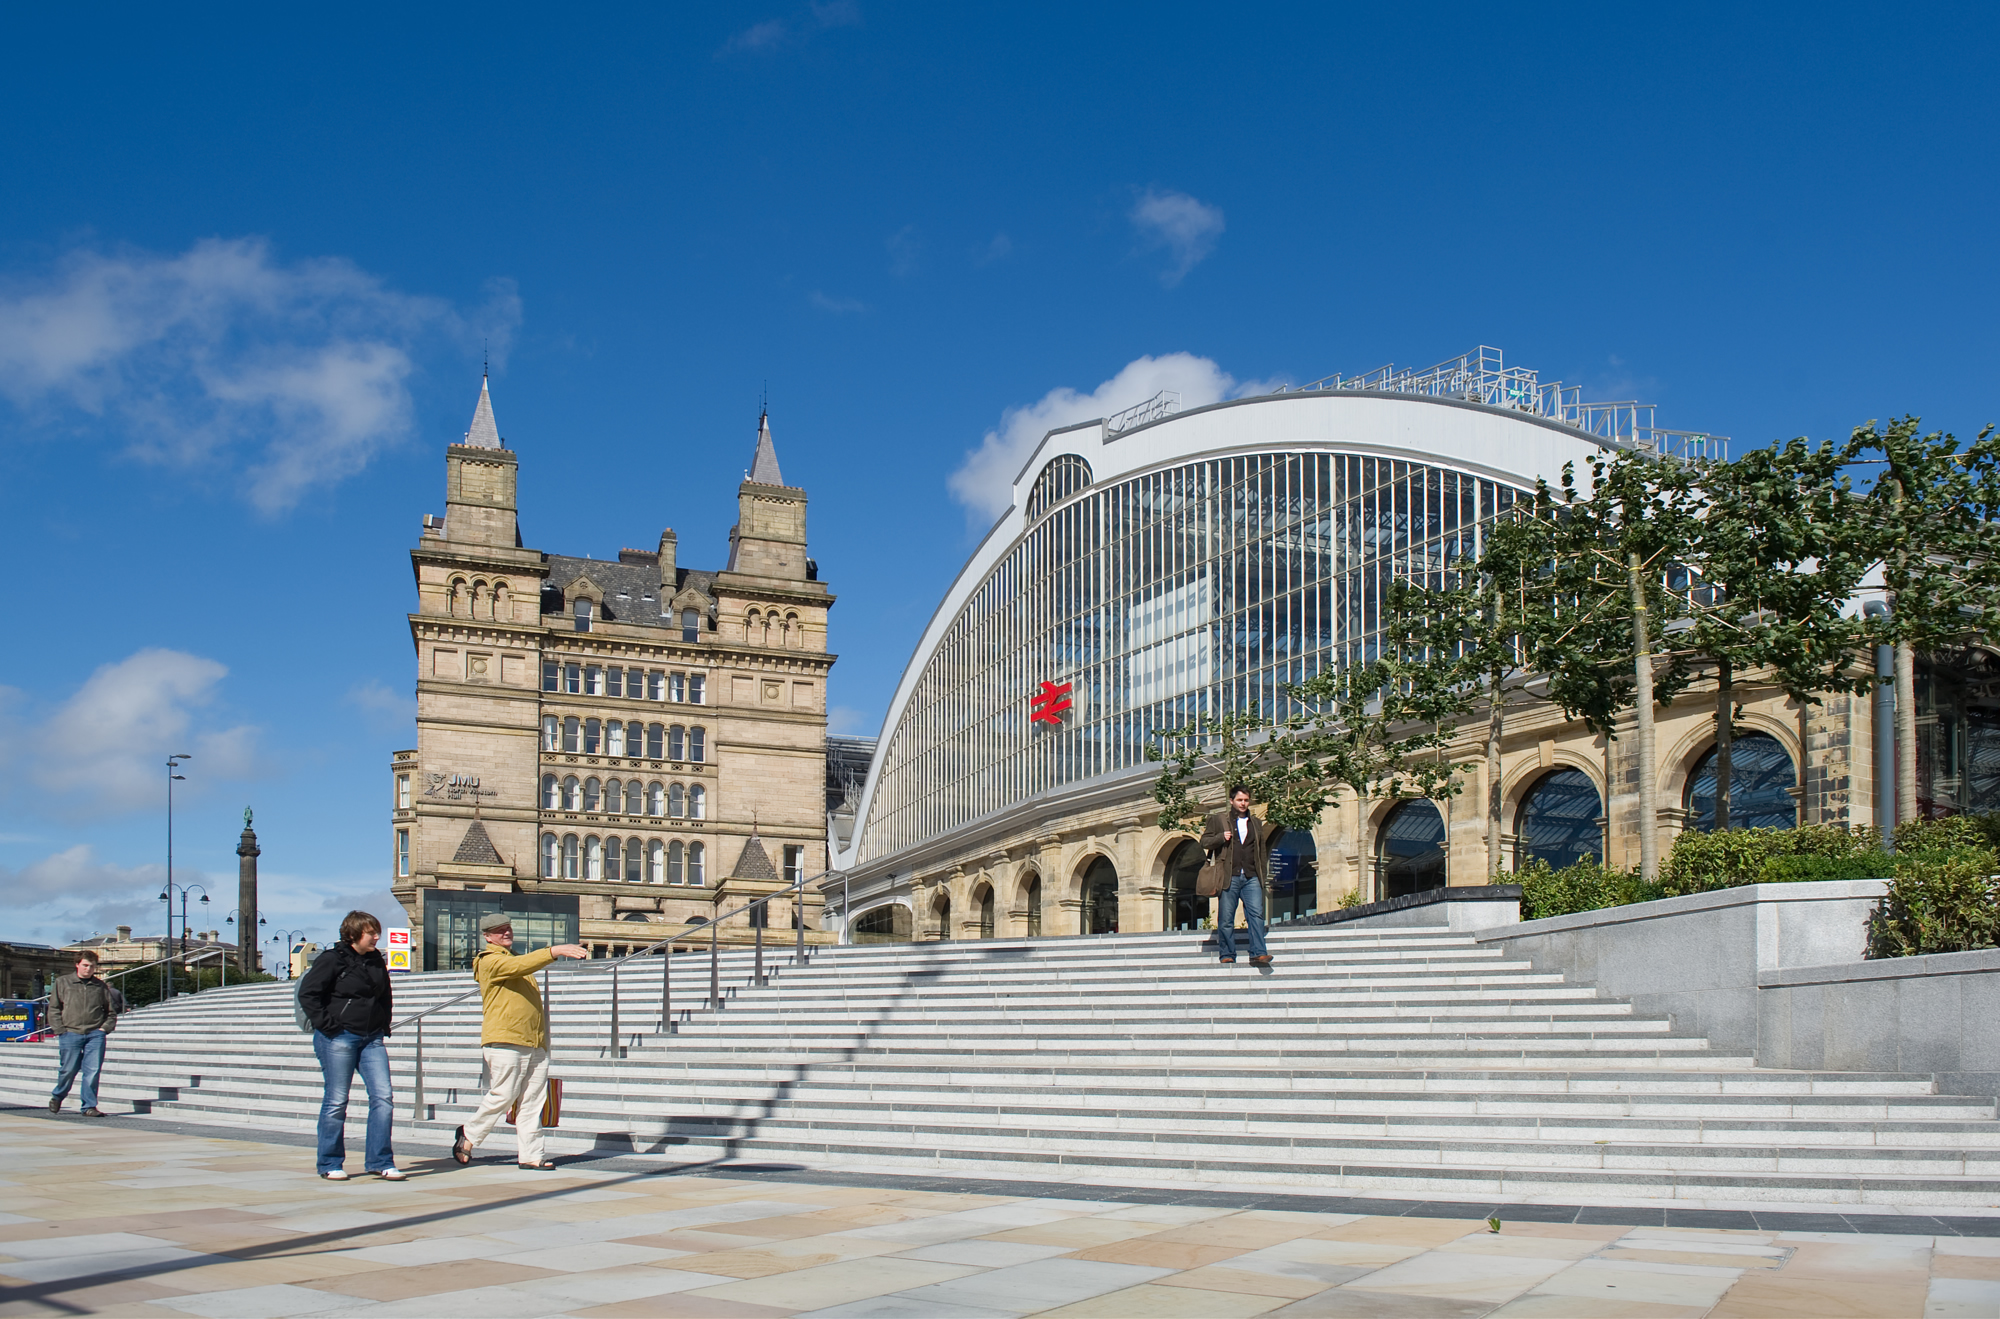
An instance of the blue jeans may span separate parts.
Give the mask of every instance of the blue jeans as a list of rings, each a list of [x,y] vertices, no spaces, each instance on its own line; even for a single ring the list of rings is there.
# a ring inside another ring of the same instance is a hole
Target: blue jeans
[[[1236,953],[1234,928],[1237,904],[1240,899],[1245,912],[1251,955],[1255,957],[1266,955],[1265,930],[1265,898],[1261,880],[1255,876],[1238,873],[1232,878],[1220,897],[1217,930],[1221,958],[1233,958]]]
[[[359,1070],[368,1096],[365,1167],[367,1172],[379,1172],[394,1166],[392,1146],[393,1100],[384,1031],[362,1035],[344,1032],[331,1037],[315,1030],[313,1037],[314,1050],[322,1068],[325,1086],[318,1126],[317,1170],[322,1173],[342,1168],[345,1156],[345,1126],[349,1094],[354,1074]]]
[[[58,1100],[66,1098],[81,1069],[81,1104],[84,1109],[97,1108],[97,1089],[104,1053],[107,1033],[103,1029],[84,1032],[67,1032],[58,1036],[60,1070],[50,1098]]]

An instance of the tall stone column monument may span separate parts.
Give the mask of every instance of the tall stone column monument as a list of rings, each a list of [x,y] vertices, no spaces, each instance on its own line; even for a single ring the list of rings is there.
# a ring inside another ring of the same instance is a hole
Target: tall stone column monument
[[[258,870],[259,844],[252,825],[252,810],[247,806],[244,813],[244,827],[236,850],[239,857],[238,943],[241,968],[246,976],[259,970],[257,963],[259,947]]]

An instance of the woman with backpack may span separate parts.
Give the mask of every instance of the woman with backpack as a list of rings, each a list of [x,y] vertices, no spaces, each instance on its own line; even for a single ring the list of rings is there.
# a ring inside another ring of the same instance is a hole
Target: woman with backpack
[[[383,927],[372,914],[353,910],[342,920],[338,945],[315,959],[299,984],[298,1003],[312,1029],[314,1049],[323,1071],[324,1091],[318,1126],[317,1169],[323,1179],[343,1181],[350,1177],[344,1169],[346,1112],[353,1076],[359,1070],[368,1096],[365,1170],[391,1182],[408,1179],[395,1165],[392,1148],[393,1103],[386,1045],[392,1018],[392,986],[384,957],[377,947]]]

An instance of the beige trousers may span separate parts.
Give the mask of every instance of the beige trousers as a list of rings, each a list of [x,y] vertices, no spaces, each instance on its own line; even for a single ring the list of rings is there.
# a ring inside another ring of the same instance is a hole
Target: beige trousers
[[[518,1148],[517,1163],[538,1164],[545,1160],[540,1115],[547,1094],[548,1050],[501,1044],[483,1046],[482,1052],[489,1078],[489,1088],[473,1117],[465,1125],[466,1137],[476,1148],[504,1118],[509,1109],[518,1105],[516,1127]]]

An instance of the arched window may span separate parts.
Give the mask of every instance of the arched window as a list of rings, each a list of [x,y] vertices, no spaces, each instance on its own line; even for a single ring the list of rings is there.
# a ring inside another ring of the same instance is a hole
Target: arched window
[[[1200,928],[1200,922],[1209,915],[1210,900],[1196,895],[1196,879],[1206,856],[1196,842],[1189,840],[1181,843],[1170,858],[1166,868],[1165,907],[1166,928],[1172,930],[1191,930]]]
[[[556,879],[558,872],[559,850],[560,843],[556,835],[549,833],[541,836],[541,862],[540,873],[542,878]]]
[[[690,786],[688,793],[688,817],[697,820],[705,818],[705,788],[701,785],[697,784]]]
[[[554,774],[543,775],[541,782],[542,800],[542,809],[547,810],[559,810],[559,796],[558,779]]]
[[[683,818],[686,812],[685,791],[684,786],[677,782],[671,785],[669,790],[667,815],[671,818]]]
[[[1267,919],[1274,923],[1301,919],[1317,912],[1317,849],[1309,832],[1288,829],[1279,839],[1269,855],[1270,887]]]
[[[490,618],[490,603],[486,583],[482,580],[475,580],[472,584],[470,593],[471,605],[471,618]]]
[[[646,756],[651,759],[659,760],[664,758],[663,752],[665,731],[662,724],[649,724],[646,730]]]
[[[604,813],[616,815],[623,813],[623,796],[621,779],[613,778],[607,780],[604,786]]]
[[[580,870],[580,845],[578,835],[568,834],[563,837],[563,877],[569,879],[578,879]]]
[[[508,585],[503,581],[494,586],[494,608],[493,617],[499,621],[512,621],[512,603]]]
[[[622,840],[617,837],[610,837],[605,840],[605,864],[604,877],[611,882],[620,880],[623,868]]]
[[[989,885],[983,885],[975,897],[979,934],[980,939],[990,939],[995,937],[995,906],[993,888]]]
[[[620,757],[625,755],[625,731],[622,721],[612,720],[605,725],[605,754],[612,757]]]
[[[464,578],[452,578],[449,583],[447,609],[452,616],[467,616],[469,612],[468,586]]]
[[[562,751],[569,753],[576,753],[579,749],[579,719],[573,716],[563,719]]]
[[[1031,521],[1056,504],[1089,486],[1092,480],[1092,471],[1088,462],[1080,456],[1062,453],[1049,461],[1037,476],[1027,501],[1026,518]]]
[[[596,836],[590,836],[585,840],[584,851],[584,869],[583,878],[590,880],[601,880],[603,876],[603,852],[602,841]]]
[[[599,810],[602,803],[602,786],[597,777],[593,776],[585,780],[583,787],[583,809],[588,812],[595,812]]]
[[[1108,858],[1097,856],[1092,861],[1083,878],[1084,913],[1082,934],[1116,934],[1119,928],[1118,877],[1114,866]]]
[[[627,841],[625,857],[625,878],[628,883],[641,883],[645,876],[646,859],[642,853],[641,839],[633,838]],[[653,882],[658,882],[657,873]],[[652,845],[656,851],[658,844]]]
[[[1563,768],[1542,776],[1524,796],[1517,814],[1515,869],[1520,870],[1539,860],[1556,870],[1587,859],[1601,858],[1602,828],[1598,821],[1603,814],[1601,797],[1588,773],[1574,768]]]
[[[1038,874],[1029,880],[1027,887],[1026,900],[1027,911],[1026,915],[1027,931],[1029,937],[1039,937],[1042,931],[1041,910],[1042,883]]]
[[[653,840],[648,847],[647,858],[648,869],[647,874],[648,881],[652,883],[674,882],[667,870],[666,850],[660,840]]]
[[[701,886],[705,884],[705,844],[696,842],[689,845],[688,856],[687,882],[691,885]]]
[[[581,786],[577,776],[571,775],[563,779],[562,792],[562,808],[566,811],[577,811],[581,809]]]
[[[666,865],[667,883],[680,884],[684,882],[685,847],[681,841],[674,840],[666,847]]]
[[[574,602],[574,609],[575,631],[587,633],[591,631],[593,608],[591,600],[586,597],[578,597]]]
[[[646,814],[655,817],[663,817],[666,812],[666,790],[662,783],[655,781],[648,786]]]
[[[700,621],[700,615],[696,610],[686,609],[681,612],[682,638],[684,642],[695,642],[699,641]]]
[[[1443,818],[1435,804],[1425,798],[1404,801],[1391,810],[1379,831],[1377,852],[1378,898],[1385,899],[1447,886],[1446,833]]]
[[[556,716],[548,715],[542,719],[542,736],[541,749],[545,752],[554,752],[560,749],[560,721]]]
[[[1788,753],[1776,739],[1763,733],[1745,733],[1732,738],[1730,805],[1730,827],[1791,829],[1797,824],[1797,805],[1789,790],[1797,785],[1796,771]],[[1705,832],[1714,830],[1716,813],[1716,749],[1712,746],[1699,760],[1685,790],[1684,805],[1688,813],[1687,828]]]
[[[794,612],[786,614],[784,625],[784,643],[787,647],[796,648],[802,646],[802,634],[798,615]]]
[[[689,733],[688,760],[693,763],[702,763],[705,759],[705,729],[700,727],[693,727]]]
[[[588,754],[598,754],[601,744],[601,725],[599,719],[591,718],[584,721],[583,728],[583,753]]]
[[[951,905],[949,891],[941,888],[932,900],[932,917],[936,924],[937,938],[942,941],[948,940],[952,937],[951,926]]]
[[[685,760],[685,728],[680,725],[673,725],[667,731],[667,760],[680,761]]]
[[[875,944],[909,941],[911,923],[907,909],[900,904],[892,903],[868,911],[855,918],[850,930],[850,941],[855,944]]]

